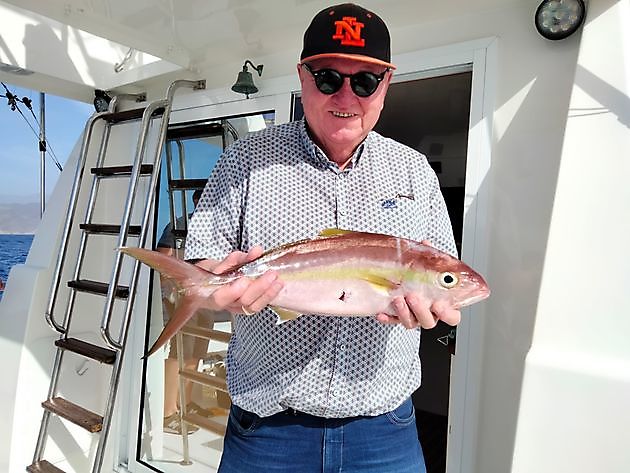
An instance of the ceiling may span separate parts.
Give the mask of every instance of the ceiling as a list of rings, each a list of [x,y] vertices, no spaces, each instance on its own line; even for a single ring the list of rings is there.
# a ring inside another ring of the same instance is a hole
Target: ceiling
[[[93,88],[113,88],[176,70],[193,71],[214,70],[247,58],[271,58],[289,53],[295,58],[299,54],[302,34],[313,15],[332,2],[318,0],[63,0],[0,0],[0,18],[14,12],[20,15],[18,20],[7,21],[0,30],[0,63],[27,68],[39,74]],[[421,22],[436,21],[456,15],[465,15],[481,10],[505,7],[520,0],[445,0],[438,2],[415,0],[364,0],[362,5],[381,14],[392,30]],[[40,55],[54,55],[53,47],[57,41],[60,51],[57,63],[45,63],[46,58],[39,57],[31,51],[40,51]],[[72,56],[70,61],[77,72],[68,78],[68,68],[56,71],[67,55]],[[114,72],[114,66],[122,61],[131,47],[134,51],[122,72]],[[404,52],[405,45],[393,42],[393,54]],[[85,71],[79,66],[87,62]],[[19,52],[27,48],[32,52]]]

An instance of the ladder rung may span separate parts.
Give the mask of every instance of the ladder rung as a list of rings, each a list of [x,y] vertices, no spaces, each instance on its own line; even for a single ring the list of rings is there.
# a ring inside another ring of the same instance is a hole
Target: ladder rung
[[[55,341],[55,345],[60,348],[73,352],[102,363],[112,364],[116,361],[117,352],[113,350],[96,345],[74,338],[63,338]]]
[[[26,468],[26,471],[32,473],[65,473],[64,471],[58,468],[49,462],[45,460],[41,460],[32,464]]]
[[[60,397],[58,397],[42,402],[42,407],[51,412],[93,433],[101,431],[103,421],[103,417],[86,409]]]
[[[203,189],[207,183],[207,179],[170,179],[169,182],[169,189],[188,190]]]
[[[99,167],[91,168],[91,173],[99,177],[119,177],[130,176],[133,168],[134,167],[130,165],[121,166]],[[147,175],[152,173],[153,169],[153,164],[142,164],[140,170],[140,175]]]
[[[80,224],[79,227],[88,233],[101,234],[118,235],[120,232],[121,225],[105,224]],[[130,225],[128,228],[128,235],[133,236],[139,236],[141,231],[141,225]]]
[[[229,342],[231,337],[231,333],[202,327],[193,325],[186,325],[179,330],[184,334],[206,339],[211,340],[217,340],[225,343]]]
[[[87,292],[95,294],[103,295],[107,295],[109,284],[101,282],[88,280],[76,280],[72,281],[68,281],[68,286],[75,289],[83,292]],[[114,296],[125,299],[129,296],[129,288],[126,286],[122,286],[118,285]]]
[[[108,113],[104,114],[100,117],[110,123],[120,123],[125,121],[136,120],[141,119],[144,113],[145,108],[138,108],[136,109],[124,110],[124,111]],[[159,107],[152,113],[152,117],[161,116],[165,111],[164,107]]]
[[[182,417],[185,421],[203,428],[207,430],[211,431],[220,435],[225,435],[226,425],[220,422],[201,416],[197,414],[188,414]]]
[[[227,393],[228,392],[227,388],[226,379],[216,376],[211,376],[188,369],[184,369],[179,371],[180,376],[184,378],[203,385],[208,386]]]

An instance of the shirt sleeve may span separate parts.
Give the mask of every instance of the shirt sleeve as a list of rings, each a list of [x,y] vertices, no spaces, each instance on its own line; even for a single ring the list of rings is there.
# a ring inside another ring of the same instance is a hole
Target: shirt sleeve
[[[246,144],[237,142],[222,155],[210,176],[190,221],[185,250],[185,259],[222,259],[233,251],[241,249],[241,219],[244,194],[247,184],[248,172],[244,165],[246,161]]]

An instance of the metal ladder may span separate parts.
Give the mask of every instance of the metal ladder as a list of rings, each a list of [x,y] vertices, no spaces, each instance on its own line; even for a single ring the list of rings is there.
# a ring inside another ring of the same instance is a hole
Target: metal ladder
[[[191,465],[187,424],[191,424],[221,435],[225,434],[225,425],[212,419],[196,414],[188,413],[185,383],[188,381],[199,384],[227,393],[227,385],[225,379],[185,368],[183,336],[201,338],[211,341],[217,341],[228,344],[231,333],[213,329],[215,327],[202,327],[187,323],[176,335],[179,391],[180,421],[182,428],[183,459],[179,464],[186,465]],[[186,192],[204,188],[208,178],[186,178],[185,149],[181,139],[196,136],[194,126],[180,130],[176,128],[169,131],[167,135],[166,158],[166,170],[168,182],[167,186],[168,192],[171,229],[178,249],[182,247],[181,242],[187,237],[188,221],[188,214]],[[228,142],[226,134],[229,133],[234,141],[239,138],[236,129],[226,120],[219,122],[203,125],[204,131],[203,136],[222,136],[222,147],[225,151]],[[175,143],[178,150],[178,173],[174,172],[173,154],[169,143]],[[175,201],[178,193],[182,199],[180,205],[184,219],[177,219]],[[177,227],[178,220],[184,224],[182,228]],[[178,178],[174,178],[174,174],[178,174]]]
[[[166,93],[166,98],[152,102],[144,108],[116,112],[117,96],[110,103],[108,111],[94,114],[87,122],[78,159],[59,250],[52,280],[46,315],[47,323],[61,335],[55,342],[56,351],[47,399],[42,403],[44,410],[32,464],[25,469],[33,473],[64,473],[43,457],[52,413],[91,432],[100,434],[91,469],[92,473],[100,472],[103,461],[117,393],[126,341],[140,267],[139,262],[133,263],[128,285],[119,284],[124,255],[116,251],[112,263],[109,283],[82,279],[81,274],[89,236],[109,235],[118,236],[117,247],[128,245],[128,237],[137,237],[137,246],[144,247],[152,217],[152,209],[160,168],[160,158],[165,139],[175,91],[180,88],[205,89],[205,81],[178,80],[172,83]],[[67,350],[87,359],[94,360],[112,367],[106,404],[102,415],[90,411],[58,395],[59,381],[64,355]],[[105,297],[100,333],[105,346],[69,336],[77,293]],[[119,225],[92,222],[101,180],[127,178],[129,182],[125,205]],[[128,166],[106,166],[106,155],[112,127],[118,124],[140,120],[140,129],[133,163]],[[85,212],[85,222],[74,226],[75,217],[79,206],[79,197],[94,127],[97,122],[103,122],[103,134],[96,159],[96,165],[91,169],[92,181]],[[67,262],[70,236],[79,232],[80,239],[72,280],[66,282],[70,289],[63,319],[60,323],[55,313],[63,269]],[[150,126],[154,120],[159,120],[157,143],[152,161],[144,163]],[[110,328],[115,299],[125,301],[118,337],[113,336]],[[130,225],[134,203],[144,201],[140,225]],[[138,196],[138,184],[141,176],[149,179],[146,193]]]

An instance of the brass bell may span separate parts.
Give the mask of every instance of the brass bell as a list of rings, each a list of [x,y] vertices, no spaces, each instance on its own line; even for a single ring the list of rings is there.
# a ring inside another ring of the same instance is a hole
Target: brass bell
[[[242,71],[238,73],[237,79],[235,83],[231,88],[234,92],[245,94],[248,99],[250,94],[258,92],[258,89],[254,83],[252,74],[248,70],[248,64],[257,71],[259,76],[261,76],[263,69],[263,65],[255,66],[250,60],[246,60],[243,66]]]

